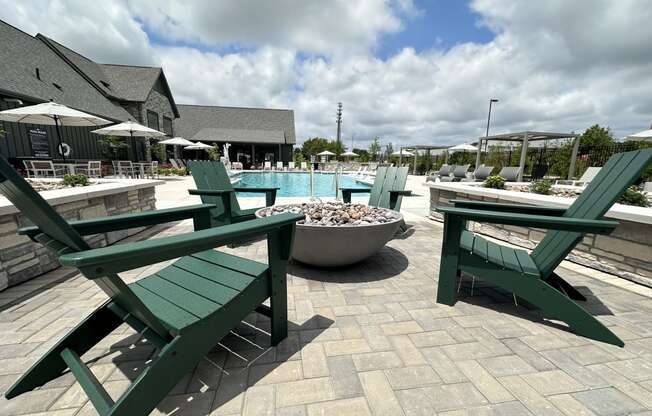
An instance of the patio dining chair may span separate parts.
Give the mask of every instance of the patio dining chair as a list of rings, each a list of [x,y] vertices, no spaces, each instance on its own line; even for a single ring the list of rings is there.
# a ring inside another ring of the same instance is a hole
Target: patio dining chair
[[[411,195],[411,191],[404,189],[407,179],[409,168],[405,167],[398,168],[396,167],[377,167],[377,169],[372,188],[340,188],[344,203],[351,203],[351,197],[353,193],[370,193],[368,205],[371,206],[391,209],[398,212],[401,207],[402,197]]]
[[[509,291],[538,308],[549,317],[566,322],[575,333],[596,340],[623,347],[623,341],[601,322],[574,301],[586,299],[579,291],[557,274],[555,270],[576,245],[580,243],[587,233],[610,234],[619,223],[602,218],[627,187],[639,178],[641,174],[652,161],[652,148],[613,155],[577,199],[567,209],[476,201],[453,200],[454,207],[437,207],[438,211],[444,214],[444,230],[437,298],[437,302],[452,306],[456,303],[456,289],[462,272],[487,281]],[[531,253],[493,242],[467,230],[466,221],[538,228],[549,230]]]
[[[49,177],[58,178],[63,177],[67,173],[67,169],[65,166],[55,165],[52,161],[48,160],[31,160],[30,162],[32,169],[33,177],[38,178],[45,178]]]
[[[91,178],[102,178],[102,170],[101,161],[88,161],[87,163],[75,165],[75,172],[81,173]]]
[[[129,178],[136,176],[136,169],[131,161],[130,161],[121,160],[117,162],[118,172],[118,176],[123,176]]]
[[[212,348],[250,313],[256,311],[271,318],[271,344],[276,345],[287,336],[287,309],[286,264],[290,253],[295,223],[305,216],[294,214],[285,214],[217,228],[210,228],[209,213],[211,206],[206,204],[71,222],[66,222],[9,164],[4,157],[0,157],[0,190],[22,214],[36,224],[18,231],[57,253],[60,263],[78,269],[82,275],[98,285],[108,299],[54,345],[5,392],[7,400],[48,383],[69,371],[79,383],[100,416],[143,416],[149,414],[166,395]],[[124,322],[157,348],[147,366],[121,395],[114,400],[80,357],[93,348]],[[195,232],[124,244],[92,249],[81,236],[187,219],[194,218]],[[266,234],[268,243],[268,264],[261,263],[214,250],[233,241]],[[173,263],[131,284],[125,284],[118,273],[176,259]],[[263,304],[269,297],[270,307]]]
[[[212,204],[211,215],[211,222],[213,226],[247,221],[255,218],[255,211],[263,207],[242,210],[237,199],[236,192],[249,192],[264,193],[266,198],[265,207],[274,205],[276,199],[277,187],[261,187],[253,188],[233,186],[227,173],[225,166],[222,162],[210,161],[190,161],[189,167],[197,189],[189,190],[190,195],[200,195],[202,202]]]

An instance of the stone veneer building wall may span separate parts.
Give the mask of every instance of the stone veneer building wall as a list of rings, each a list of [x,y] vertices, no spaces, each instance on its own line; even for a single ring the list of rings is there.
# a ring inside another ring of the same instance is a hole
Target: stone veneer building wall
[[[567,260],[610,273],[652,288],[652,225],[643,223],[617,219],[620,224],[616,228],[610,235],[603,235],[587,234],[581,243],[568,255]],[[477,233],[486,235],[529,249],[533,249],[545,235],[546,230],[533,228],[493,224],[482,224],[474,222],[469,222],[468,228]],[[434,210],[438,206],[451,206],[450,200],[456,199],[477,200],[492,202],[512,202],[492,196],[485,196],[457,191],[439,189],[430,187],[430,215],[433,219],[442,220],[442,215]]]
[[[0,216],[0,290],[13,286],[49,271],[56,269],[59,265],[57,258],[50,250],[24,236],[16,234],[17,228],[31,224],[21,213],[13,213]],[[93,196],[75,201],[55,205],[55,209],[67,220],[80,220],[156,209],[155,191],[154,184],[148,187],[121,191],[107,195]],[[139,232],[143,228],[139,228],[89,236],[85,238],[93,248],[105,246]]]

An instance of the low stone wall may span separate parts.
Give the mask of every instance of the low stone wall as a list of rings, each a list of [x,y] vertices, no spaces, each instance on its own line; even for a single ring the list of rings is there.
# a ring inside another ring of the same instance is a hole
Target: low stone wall
[[[85,187],[83,193],[80,188],[42,192],[42,194],[66,220],[80,220],[156,209],[155,186],[162,182],[141,180],[139,184],[107,184]],[[0,290],[13,286],[59,267],[56,256],[40,244],[32,242],[29,238],[16,234],[17,229],[31,224],[28,219],[21,214],[4,198],[0,198]],[[101,247],[118,241],[142,230],[142,228],[133,229],[88,236],[86,239],[92,247]],[[68,190],[72,195],[64,195]],[[53,197],[48,199],[48,194]]]
[[[632,207],[618,206],[621,208],[609,212],[605,217],[619,221],[619,226],[609,235],[601,235],[587,234],[583,240],[568,256],[568,260],[618,276],[647,286],[652,288],[652,223],[648,223],[640,212]],[[434,210],[438,206],[451,206],[450,199],[480,200],[490,202],[515,203],[529,203],[533,205],[556,206],[570,205],[574,199],[550,197],[550,203],[545,203],[545,196],[537,195],[530,201],[523,201],[529,194],[522,193],[518,196],[512,195],[516,192],[489,190],[482,188],[472,188],[464,185],[438,184],[430,184],[430,217],[442,221],[442,215]],[[545,235],[546,230],[533,228],[469,222],[469,228],[475,232],[486,235],[529,249],[534,248]],[[640,215],[627,215],[631,213]]]

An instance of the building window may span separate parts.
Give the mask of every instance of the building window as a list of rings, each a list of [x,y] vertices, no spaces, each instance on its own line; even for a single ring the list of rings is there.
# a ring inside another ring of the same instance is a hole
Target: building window
[[[170,136],[172,136],[172,119],[168,117],[164,116],[163,119],[163,132]]]
[[[151,129],[159,130],[159,122],[158,115],[155,111],[147,110],[147,119],[148,127],[153,128]]]

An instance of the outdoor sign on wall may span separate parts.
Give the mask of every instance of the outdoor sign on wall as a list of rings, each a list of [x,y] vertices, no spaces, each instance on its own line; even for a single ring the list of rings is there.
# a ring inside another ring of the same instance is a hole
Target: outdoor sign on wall
[[[47,131],[37,128],[33,128],[28,131],[32,152],[32,156],[40,158],[49,158],[50,154],[49,139],[48,141]]]

